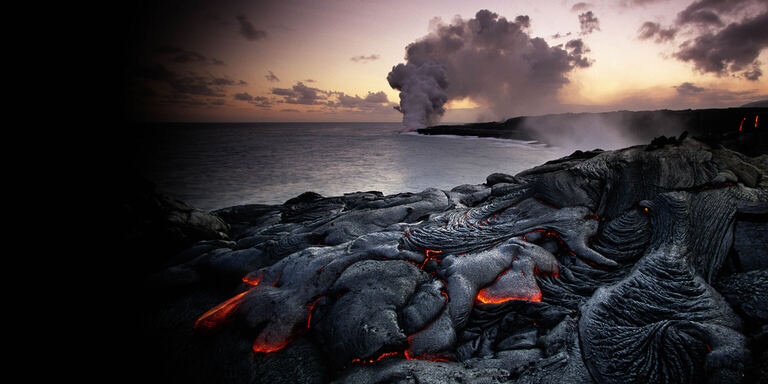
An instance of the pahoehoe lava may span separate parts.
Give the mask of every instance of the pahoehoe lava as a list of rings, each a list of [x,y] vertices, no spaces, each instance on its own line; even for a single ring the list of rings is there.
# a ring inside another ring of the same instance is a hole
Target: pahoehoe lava
[[[277,206],[245,205],[199,215],[195,223],[220,228],[206,239],[171,257],[146,283],[145,295],[153,307],[146,316],[149,339],[162,338],[149,357],[163,373],[152,378],[178,382],[309,383],[434,383],[438,382],[529,383],[626,383],[754,382],[766,379],[766,345],[768,330],[768,155],[753,157],[684,136],[614,151],[581,152],[514,175],[492,174],[484,184],[385,196],[377,192],[358,192],[331,198],[308,192]]]

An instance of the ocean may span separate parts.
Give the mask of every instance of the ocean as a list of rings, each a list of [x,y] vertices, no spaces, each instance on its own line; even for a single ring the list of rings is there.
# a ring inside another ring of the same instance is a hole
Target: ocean
[[[564,150],[539,143],[499,139],[450,136],[425,136],[410,132],[404,134],[400,123],[209,123],[179,124],[142,124],[141,149],[137,163],[144,176],[156,185],[158,191],[204,210],[212,210],[240,204],[279,204],[306,191],[313,191],[325,196],[337,196],[356,191],[378,191],[388,194],[404,192],[418,192],[430,187],[448,190],[458,185],[484,183],[487,175],[496,172],[513,174],[567,154]]]

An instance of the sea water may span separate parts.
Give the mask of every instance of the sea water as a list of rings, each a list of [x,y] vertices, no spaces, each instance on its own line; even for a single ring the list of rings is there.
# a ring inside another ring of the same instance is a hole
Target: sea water
[[[279,204],[306,191],[313,191],[325,196],[338,196],[355,191],[379,191],[385,194],[405,192],[419,192],[429,187],[447,190],[462,184],[482,184],[488,174],[499,172],[513,174],[566,154],[563,150],[539,143],[500,139],[447,136],[428,136],[404,132],[400,123],[196,123],[192,124],[152,124],[139,127],[142,132],[141,152],[138,161],[142,174],[157,186],[159,191],[204,210],[212,210],[240,204]]]

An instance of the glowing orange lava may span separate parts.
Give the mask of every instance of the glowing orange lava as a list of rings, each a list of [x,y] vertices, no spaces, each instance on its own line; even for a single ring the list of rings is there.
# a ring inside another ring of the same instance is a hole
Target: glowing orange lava
[[[740,124],[739,130],[741,133],[743,126],[743,124],[746,119],[747,118],[743,118]]]
[[[426,264],[429,260],[434,260],[441,261],[435,257],[437,256],[433,256],[433,254],[438,255],[442,253],[444,251],[440,250],[436,250],[426,249],[425,251],[426,257],[424,261],[419,268],[422,269]]]
[[[449,362],[452,361],[445,358],[444,358],[436,356],[415,356],[411,353],[410,349],[405,349],[404,354],[407,360],[422,360],[436,362]]]
[[[754,127],[757,128],[758,119],[759,115],[756,115]]]
[[[260,282],[263,276],[263,273],[254,274],[250,273],[243,277],[242,281],[247,284],[254,286],[257,286]]]
[[[542,295],[540,291],[535,295],[530,297],[520,296],[515,296],[499,297],[488,294],[485,289],[481,289],[478,294],[476,298],[480,303],[487,304],[498,304],[506,302],[512,300],[523,300],[527,301],[540,302],[542,298]]]
[[[195,321],[194,329],[200,331],[209,331],[214,329],[229,320],[230,316],[243,300],[243,297],[251,290],[247,290],[229,299],[206,312]]]
[[[254,352],[261,353],[270,353],[281,349],[287,345],[291,340],[285,340],[278,344],[259,344],[256,342],[254,342],[252,348]]]

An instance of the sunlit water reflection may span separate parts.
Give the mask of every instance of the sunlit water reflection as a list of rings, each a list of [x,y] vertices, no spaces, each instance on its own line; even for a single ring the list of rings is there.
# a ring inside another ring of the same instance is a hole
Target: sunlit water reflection
[[[401,126],[397,123],[251,123],[247,124],[193,124],[153,125],[146,128],[141,163],[146,177],[156,184],[159,190],[199,208],[209,210],[247,203],[279,204],[306,191],[313,191],[326,196],[335,196],[350,192],[376,190],[386,194],[421,191],[429,187],[450,189],[458,185],[483,183],[487,175],[496,172],[513,174],[566,154],[558,149],[538,144],[507,140],[400,134]]]

